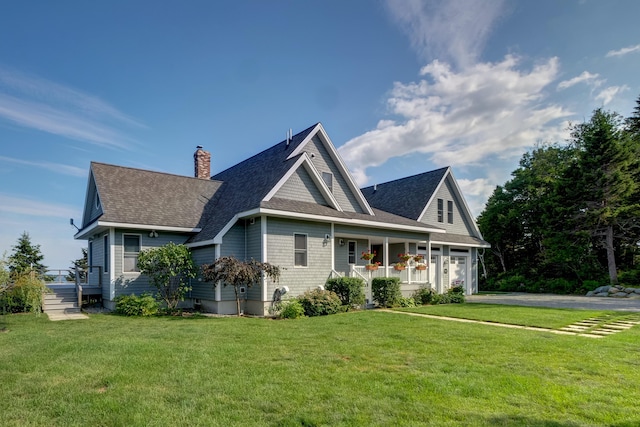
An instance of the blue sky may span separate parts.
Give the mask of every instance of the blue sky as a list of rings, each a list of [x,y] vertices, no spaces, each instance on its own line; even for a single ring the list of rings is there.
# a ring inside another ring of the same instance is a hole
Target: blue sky
[[[524,152],[539,143],[565,141],[568,123],[587,120],[594,108],[603,107],[629,116],[640,92],[640,2],[634,0],[440,1],[399,0],[301,1],[64,1],[7,2],[0,13],[0,251],[9,253],[23,231],[29,232],[33,242],[40,245],[50,268],[67,268],[86,243],[73,240],[69,217],[81,220],[90,160],[186,175],[193,175],[193,153],[197,144],[212,152],[212,172],[219,171],[282,140],[290,127],[295,132],[321,121],[360,185],[371,185],[451,164],[474,214],[478,215],[495,185],[505,183]]]

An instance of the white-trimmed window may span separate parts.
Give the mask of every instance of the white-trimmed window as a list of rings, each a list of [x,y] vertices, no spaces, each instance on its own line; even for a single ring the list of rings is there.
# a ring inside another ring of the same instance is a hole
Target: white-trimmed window
[[[104,235],[103,240],[103,259],[104,273],[108,273],[109,271],[110,250],[109,249],[109,237],[108,235]]]
[[[333,193],[333,174],[328,172],[322,172],[322,177],[325,183],[331,192]]]
[[[123,272],[138,272],[137,261],[140,250],[140,235],[124,234],[123,237],[123,251],[124,249],[123,258]]]
[[[448,222],[449,224],[453,224],[453,201],[449,201],[451,200],[447,201],[447,208]]]
[[[444,222],[444,200],[439,198],[438,200],[437,198],[437,221],[441,223]]]
[[[348,241],[348,264],[356,264],[356,242],[354,241]]]
[[[294,234],[294,266],[299,267],[307,267],[307,234]]]

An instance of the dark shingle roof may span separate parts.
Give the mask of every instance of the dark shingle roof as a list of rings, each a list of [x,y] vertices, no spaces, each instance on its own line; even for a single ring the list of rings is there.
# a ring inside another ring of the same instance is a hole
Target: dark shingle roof
[[[103,213],[99,221],[191,228],[199,228],[203,212],[215,197],[216,192],[220,189],[220,182],[105,164],[92,162],[91,167],[101,201]]]
[[[213,176],[212,179],[224,182],[219,197],[214,214],[209,216],[201,232],[192,238],[191,243],[213,239],[232,218],[235,214],[260,207],[260,203],[296,161],[297,157],[287,160],[287,158],[310,133],[318,124],[314,125],[293,136],[288,144],[285,140]]]
[[[442,180],[448,168],[443,168],[424,173],[403,178],[377,185],[368,187],[360,189],[369,203],[373,207],[405,217],[410,219],[417,220],[420,216],[438,185]]]
[[[260,203],[261,208],[297,213],[324,216],[330,218],[362,220],[384,224],[392,224],[424,228],[426,233],[430,229],[440,229],[438,227],[433,226],[386,212],[378,209],[373,208],[374,216],[364,213],[346,212],[342,212],[327,206],[323,206],[313,203],[277,198],[272,198],[271,200]]]
[[[489,243],[479,238],[471,236],[465,235],[461,235],[449,233],[443,234],[439,233],[437,234],[432,234],[431,240],[438,243],[457,244],[462,244],[487,247],[491,247]]]

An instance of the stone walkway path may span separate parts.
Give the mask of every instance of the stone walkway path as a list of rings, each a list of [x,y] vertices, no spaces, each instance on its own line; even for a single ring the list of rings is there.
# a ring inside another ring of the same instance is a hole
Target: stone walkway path
[[[597,318],[588,319],[560,329],[552,329],[500,323],[432,315],[391,310],[387,309],[381,309],[380,311],[428,318],[433,319],[459,322],[464,323],[472,323],[505,328],[529,330],[533,331],[544,332],[561,335],[568,335],[592,338],[602,338],[607,336],[630,328],[640,324],[640,315],[633,315],[622,317],[616,317],[615,320],[610,319],[607,321],[608,316]]]
[[[71,313],[67,313],[60,311],[56,311],[52,312],[45,312],[49,318],[50,321],[71,320],[87,319],[89,318],[86,314],[79,312]]]

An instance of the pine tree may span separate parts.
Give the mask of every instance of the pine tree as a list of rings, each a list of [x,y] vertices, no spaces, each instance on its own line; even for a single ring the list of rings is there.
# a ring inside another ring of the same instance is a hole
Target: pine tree
[[[39,277],[43,277],[47,269],[47,268],[42,262],[44,257],[40,250],[40,245],[32,245],[29,234],[25,231],[18,240],[16,245],[13,248],[13,253],[8,257],[10,273],[14,276],[22,275],[33,271]]]
[[[581,220],[579,229],[590,232],[605,249],[610,282],[617,285],[616,247],[620,238],[624,238],[626,221],[635,219],[638,214],[638,205],[629,205],[630,198],[636,193],[637,184],[634,174],[635,155],[629,134],[623,130],[620,115],[597,109],[589,121],[574,127],[572,133],[573,142],[580,150],[576,167],[577,168],[579,196],[580,203],[576,215]]]
[[[67,277],[67,281],[72,282],[76,282],[76,276],[79,275],[80,281],[83,282],[87,273],[88,267],[88,248],[82,248],[82,257],[70,262],[73,264],[69,269],[69,274]]]

